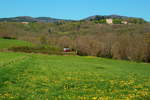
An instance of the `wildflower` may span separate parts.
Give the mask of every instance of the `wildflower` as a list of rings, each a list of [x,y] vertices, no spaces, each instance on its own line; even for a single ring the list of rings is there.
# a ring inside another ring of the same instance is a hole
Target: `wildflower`
[[[96,97],[92,97],[92,100],[96,100],[98,98]]]
[[[9,98],[13,99],[15,97],[12,96]]]

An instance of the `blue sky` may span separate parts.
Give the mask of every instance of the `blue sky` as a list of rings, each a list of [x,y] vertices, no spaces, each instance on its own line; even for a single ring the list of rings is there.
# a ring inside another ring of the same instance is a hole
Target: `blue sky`
[[[150,0],[0,0],[0,16],[1,18],[6,17],[26,16],[39,17],[43,16],[46,17],[50,17],[66,19],[81,19],[89,16],[96,15],[108,15],[115,14],[128,16],[135,17],[141,17],[149,21],[150,21]]]

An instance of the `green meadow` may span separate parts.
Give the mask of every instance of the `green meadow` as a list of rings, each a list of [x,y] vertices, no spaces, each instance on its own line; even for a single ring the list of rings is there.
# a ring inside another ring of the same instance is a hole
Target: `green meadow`
[[[5,49],[13,47],[26,46],[33,46],[33,44],[32,43],[20,40],[17,40],[13,39],[15,40],[11,39],[4,39],[0,38],[0,49]]]
[[[150,100],[150,64],[146,63],[138,63],[126,61],[122,61],[109,59],[99,58],[88,56],[84,57],[76,56],[63,56],[49,55],[35,54],[3,52],[4,53],[0,53],[0,100]]]

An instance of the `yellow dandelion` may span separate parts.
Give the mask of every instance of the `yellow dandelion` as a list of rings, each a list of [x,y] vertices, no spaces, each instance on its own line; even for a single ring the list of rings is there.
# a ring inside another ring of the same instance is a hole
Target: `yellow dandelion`
[[[92,97],[92,100],[96,100],[98,98],[96,97]]]
[[[11,96],[10,98],[12,99],[15,98]]]

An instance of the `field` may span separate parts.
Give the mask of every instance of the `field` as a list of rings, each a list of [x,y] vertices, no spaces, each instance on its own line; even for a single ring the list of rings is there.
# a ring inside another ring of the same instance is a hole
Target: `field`
[[[32,46],[33,44],[32,43],[20,40],[6,39],[4,39],[0,38],[0,49],[5,49],[13,47],[24,46]]]
[[[144,63],[139,63],[124,61],[115,60],[100,58],[93,57],[89,56],[85,57],[75,56],[57,56],[53,55],[53,56],[38,54],[14,53],[6,53],[2,52],[4,53],[0,53],[0,100],[150,100],[150,64]]]

